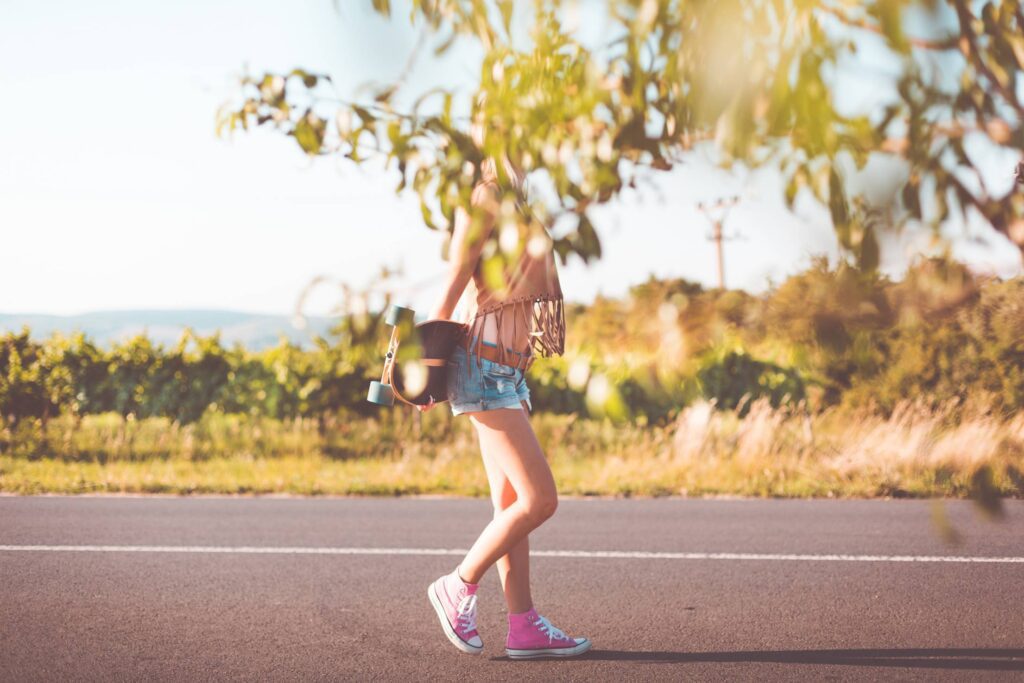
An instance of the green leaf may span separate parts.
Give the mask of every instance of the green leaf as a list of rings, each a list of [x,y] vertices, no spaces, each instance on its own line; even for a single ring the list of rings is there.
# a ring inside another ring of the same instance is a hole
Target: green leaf
[[[437,230],[438,229],[435,223],[433,222],[431,210],[425,201],[421,201],[420,207],[421,209],[421,214],[427,227],[433,230]]]
[[[796,176],[795,175],[789,179],[786,185],[784,193],[785,202],[788,208],[792,210],[799,188]]]
[[[376,121],[376,117],[363,107],[356,105],[352,105],[352,109],[360,118],[364,124],[371,124]]]
[[[834,227],[837,232],[848,232],[849,224],[849,214],[848,205],[841,179],[834,166],[830,169],[829,176],[829,207]]]
[[[858,260],[861,270],[868,271],[873,271],[878,269],[880,257],[879,246],[873,229],[865,226],[861,241]]]
[[[504,28],[507,36],[511,39],[511,25],[513,10],[513,2],[510,0],[497,0],[497,4],[501,15],[503,28]]]
[[[999,489],[995,484],[992,470],[989,465],[982,465],[973,474],[970,481],[969,494],[979,509],[987,516],[994,519],[1002,518],[1005,514]]]
[[[458,35],[454,30],[448,35],[449,36],[433,49],[435,56],[440,56],[447,52],[451,47],[456,39]]]
[[[574,251],[583,258],[584,262],[588,262],[592,259],[599,259],[602,253],[600,240],[589,217],[585,214],[580,214],[575,234],[572,237],[572,246]]]
[[[909,52],[909,47],[904,34],[902,24],[902,0],[878,0],[870,11],[878,20],[882,31],[893,48],[900,52]]]
[[[319,154],[323,138],[323,131],[325,127],[323,120],[308,112],[307,115],[303,117],[295,124],[294,135],[301,148],[309,154]]]
[[[917,185],[909,182],[902,189],[901,195],[904,206],[911,216],[918,220],[922,219],[922,214],[919,195],[919,189]],[[948,216],[948,206],[945,212]]]
[[[290,76],[296,76],[302,79],[303,83],[307,88],[311,88],[315,87],[318,81],[318,76],[310,73],[302,69],[296,68],[291,71]]]

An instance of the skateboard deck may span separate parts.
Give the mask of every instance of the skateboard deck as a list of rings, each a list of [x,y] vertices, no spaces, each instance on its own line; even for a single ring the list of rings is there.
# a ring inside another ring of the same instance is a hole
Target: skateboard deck
[[[371,381],[366,399],[371,403],[388,406],[394,405],[395,400],[411,405],[425,405],[431,402],[440,403],[447,400],[447,362],[463,334],[465,324],[447,320],[428,320],[415,325],[414,320],[415,313],[412,309],[392,305],[385,314],[385,322],[393,328],[384,361],[384,366],[380,381]]]

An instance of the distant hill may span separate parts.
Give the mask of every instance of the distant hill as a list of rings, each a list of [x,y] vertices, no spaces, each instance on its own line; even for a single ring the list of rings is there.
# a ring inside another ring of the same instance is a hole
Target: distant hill
[[[102,311],[70,316],[34,314],[0,314],[0,334],[11,331],[20,331],[23,326],[28,326],[34,339],[42,339],[57,331],[68,334],[81,330],[101,347],[143,333],[155,342],[167,346],[176,343],[186,327],[190,327],[204,337],[220,330],[223,345],[232,346],[237,342],[251,350],[259,350],[276,345],[282,335],[298,345],[309,346],[316,334],[326,335],[335,319],[324,317],[306,317],[306,329],[296,329],[289,316],[256,314],[221,310],[136,310],[132,311]]]

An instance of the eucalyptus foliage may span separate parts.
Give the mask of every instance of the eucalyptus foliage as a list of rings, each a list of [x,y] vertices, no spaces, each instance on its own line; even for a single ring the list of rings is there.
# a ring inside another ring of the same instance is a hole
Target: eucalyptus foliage
[[[878,266],[877,229],[916,221],[937,229],[952,216],[979,216],[1024,251],[1024,196],[1010,179],[1024,145],[1024,110],[1020,74],[1024,61],[1024,14],[1017,0],[606,0],[611,39],[606,45],[585,45],[564,19],[576,3],[559,0],[533,0],[528,41],[517,40],[512,0],[412,0],[410,17],[442,54],[458,41],[474,41],[482,54],[471,120],[485,122],[483,146],[475,145],[467,122],[453,112],[454,90],[424,92],[406,112],[393,105],[404,79],[378,89],[363,102],[328,97],[331,76],[298,69],[242,77],[240,98],[223,106],[218,115],[218,133],[267,124],[290,136],[309,155],[342,155],[357,163],[379,157],[397,165],[399,192],[409,188],[419,195],[424,222],[433,229],[451,229],[455,207],[468,207],[471,188],[480,178],[480,160],[504,156],[553,189],[554,200],[531,199],[533,212],[546,227],[563,262],[573,252],[586,260],[601,256],[601,245],[590,212],[654,172],[672,169],[700,144],[712,147],[724,166],[776,167],[785,179],[784,199],[790,206],[804,192],[828,206],[839,243],[865,271]],[[843,113],[837,103],[841,72],[862,68],[857,55],[871,41],[891,68],[894,96],[876,111]],[[904,171],[890,206],[869,206],[862,197],[848,196],[846,177],[854,166],[862,169],[873,155],[900,160]],[[498,259],[513,257],[537,228],[518,223],[510,210],[487,257]],[[992,187],[978,156],[1006,161],[1006,182]],[[391,2],[372,0],[377,11],[390,17]]]

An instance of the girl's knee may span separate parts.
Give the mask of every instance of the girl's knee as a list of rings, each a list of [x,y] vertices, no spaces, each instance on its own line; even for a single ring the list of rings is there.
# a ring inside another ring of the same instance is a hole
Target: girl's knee
[[[525,506],[526,515],[536,524],[540,524],[553,516],[558,506],[558,499],[557,494],[551,494],[547,495],[543,495],[532,498],[526,502]]]

